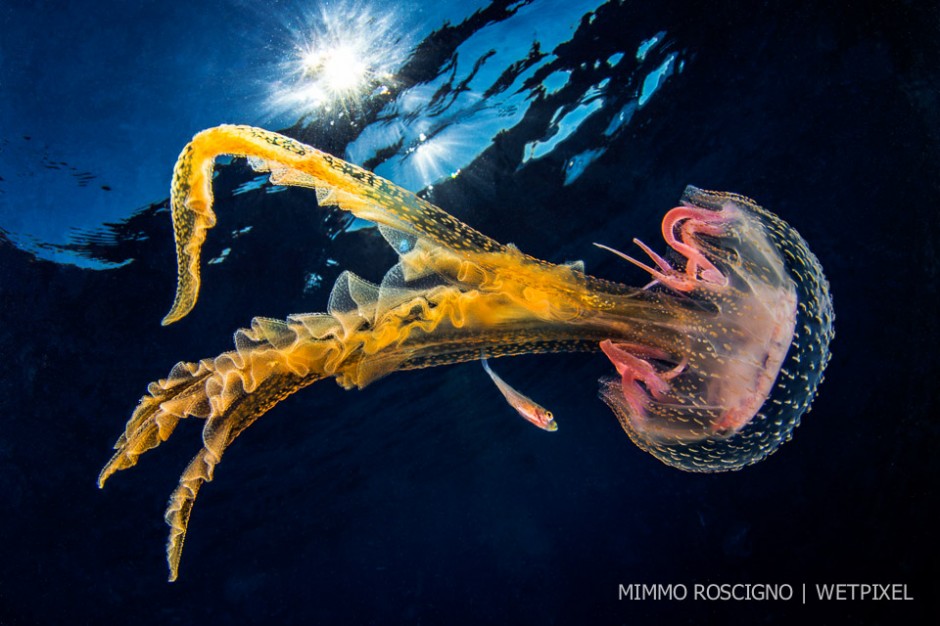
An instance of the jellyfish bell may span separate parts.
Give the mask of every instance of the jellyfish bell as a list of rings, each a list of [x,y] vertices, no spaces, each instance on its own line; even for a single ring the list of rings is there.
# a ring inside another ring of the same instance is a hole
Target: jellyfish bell
[[[609,405],[634,443],[668,465],[696,473],[736,470],[764,459],[790,438],[802,415],[809,409],[828,361],[834,314],[828,284],[819,263],[801,236],[788,224],[743,196],[686,188],[681,205],[667,213],[662,226],[665,239],[684,259],[684,267],[673,266],[647,248],[658,269],[647,267],[661,291],[684,294],[688,297],[663,299],[668,312],[661,325],[648,330],[649,341],[604,340],[600,346],[621,376],[603,380],[600,396]],[[663,342],[663,327],[682,327],[681,339]]]

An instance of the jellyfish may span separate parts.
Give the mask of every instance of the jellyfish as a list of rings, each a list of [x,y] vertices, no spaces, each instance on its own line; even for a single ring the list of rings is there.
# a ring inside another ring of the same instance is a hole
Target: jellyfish
[[[491,239],[434,205],[368,171],[282,135],[254,127],[225,125],[202,131],[183,150],[174,169],[170,198],[179,271],[176,296],[163,325],[181,320],[196,304],[200,286],[200,249],[215,221],[211,180],[217,155],[244,156],[256,171],[268,173],[272,184],[313,188],[320,206],[334,206],[373,223],[399,257],[380,283],[372,283],[347,271],[336,280],[325,313],[289,315],[286,320],[255,318],[235,335],[235,348],[216,357],[176,364],[166,378],[151,383],[114,446],[116,452],[98,476],[99,488],[115,472],[135,466],[140,455],[168,439],[181,418],[203,418],[202,447],[184,471],[167,507],[169,580],[175,580],[192,507],[201,486],[210,480],[226,448],[247,428],[284,398],[322,379],[333,378],[345,389],[361,388],[394,372],[496,357],[549,352],[602,351],[617,374],[601,381],[600,394],[633,442],[665,464],[692,473],[736,470],[766,458],[788,439],[813,400],[827,364],[834,317],[828,284],[818,261],[801,236],[783,220],[744,196],[686,187],[678,206],[665,213],[661,231],[673,254],[669,261],[638,240],[651,265],[602,245],[650,274],[651,282],[642,289],[590,276],[581,263],[553,264]]]

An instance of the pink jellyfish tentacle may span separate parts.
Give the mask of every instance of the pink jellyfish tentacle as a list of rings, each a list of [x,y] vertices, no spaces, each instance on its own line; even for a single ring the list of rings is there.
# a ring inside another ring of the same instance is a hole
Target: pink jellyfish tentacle
[[[706,284],[721,287],[728,285],[728,279],[702,252],[695,244],[695,235],[700,233],[715,236],[724,234],[723,226],[728,220],[722,213],[706,209],[679,207],[667,214],[666,218],[672,220],[671,227],[675,233],[675,224],[681,220],[681,242],[676,242],[674,238],[666,237],[667,242],[687,257],[688,261],[686,272],[691,277],[697,277]],[[666,220],[664,220],[664,231],[666,227]]]
[[[651,257],[656,264],[662,271],[655,269],[632,257],[623,252],[599,243],[593,243],[597,247],[606,250],[614,254],[649,273],[655,279],[642,289],[647,290],[658,283],[669,280],[669,276],[676,273],[676,272],[668,262],[638,239],[634,238],[632,241]]]
[[[684,356],[678,365],[663,372],[657,370],[649,360],[654,359],[666,361],[671,360],[669,355],[658,349],[640,344],[627,342],[615,342],[608,339],[600,342],[600,348],[612,362],[621,378],[621,386],[624,397],[637,419],[642,420],[647,413],[645,403],[650,396],[658,401],[663,401],[670,389],[669,382],[685,369],[688,360]]]
[[[660,283],[677,292],[684,293],[703,288],[708,289],[727,287],[728,279],[707,257],[700,249],[695,235],[702,234],[720,237],[724,232],[723,227],[730,219],[721,212],[697,207],[681,206],[672,209],[665,216],[662,223],[662,233],[665,240],[672,248],[686,259],[684,271],[678,270],[668,261],[639,239],[634,238],[633,243],[642,249],[650,258],[657,267],[652,267],[620,251],[598,243],[593,245],[611,252],[649,273],[654,279],[645,289]]]
[[[728,279],[707,257],[698,246],[695,236],[700,233],[718,237],[724,233],[723,226],[729,219],[718,211],[694,207],[680,206],[672,209],[665,215],[662,224],[662,233],[665,240],[674,250],[686,258],[686,265],[684,274],[674,270],[669,281],[663,281],[665,285],[682,292],[686,292],[696,288],[706,288],[723,287],[728,284]],[[678,226],[679,236],[675,236]]]

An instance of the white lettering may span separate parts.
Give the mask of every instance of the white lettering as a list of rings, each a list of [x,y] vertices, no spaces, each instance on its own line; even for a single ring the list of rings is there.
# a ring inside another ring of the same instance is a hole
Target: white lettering
[[[744,584],[740,583],[734,584],[704,584],[698,583],[693,586],[693,599],[705,601],[726,601],[730,600],[739,601],[792,600],[794,591],[792,586],[788,584]]]
[[[795,595],[794,587],[787,583],[772,584],[768,583],[694,583],[692,587],[691,599],[698,601],[791,601]],[[820,583],[814,585],[816,598],[821,601],[910,601],[914,599],[905,583]],[[683,601],[689,598],[689,588],[683,583],[632,583],[618,585],[618,600],[626,600]],[[806,604],[806,589],[808,585],[804,583],[801,587],[802,591],[802,603]]]
[[[914,599],[909,593],[906,584],[898,583],[881,584],[877,583],[838,583],[834,584],[816,584],[817,599],[824,601],[864,601],[868,600],[879,601],[910,601]]]
[[[635,583],[627,585],[620,584],[618,591],[618,599],[623,600],[671,600],[682,601],[687,598],[688,590],[684,584],[643,584]]]

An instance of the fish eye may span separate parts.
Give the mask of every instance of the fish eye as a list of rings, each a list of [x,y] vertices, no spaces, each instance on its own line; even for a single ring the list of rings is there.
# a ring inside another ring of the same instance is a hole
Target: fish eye
[[[553,415],[551,411],[546,411],[545,414],[545,416],[547,420],[551,420],[553,419]]]

